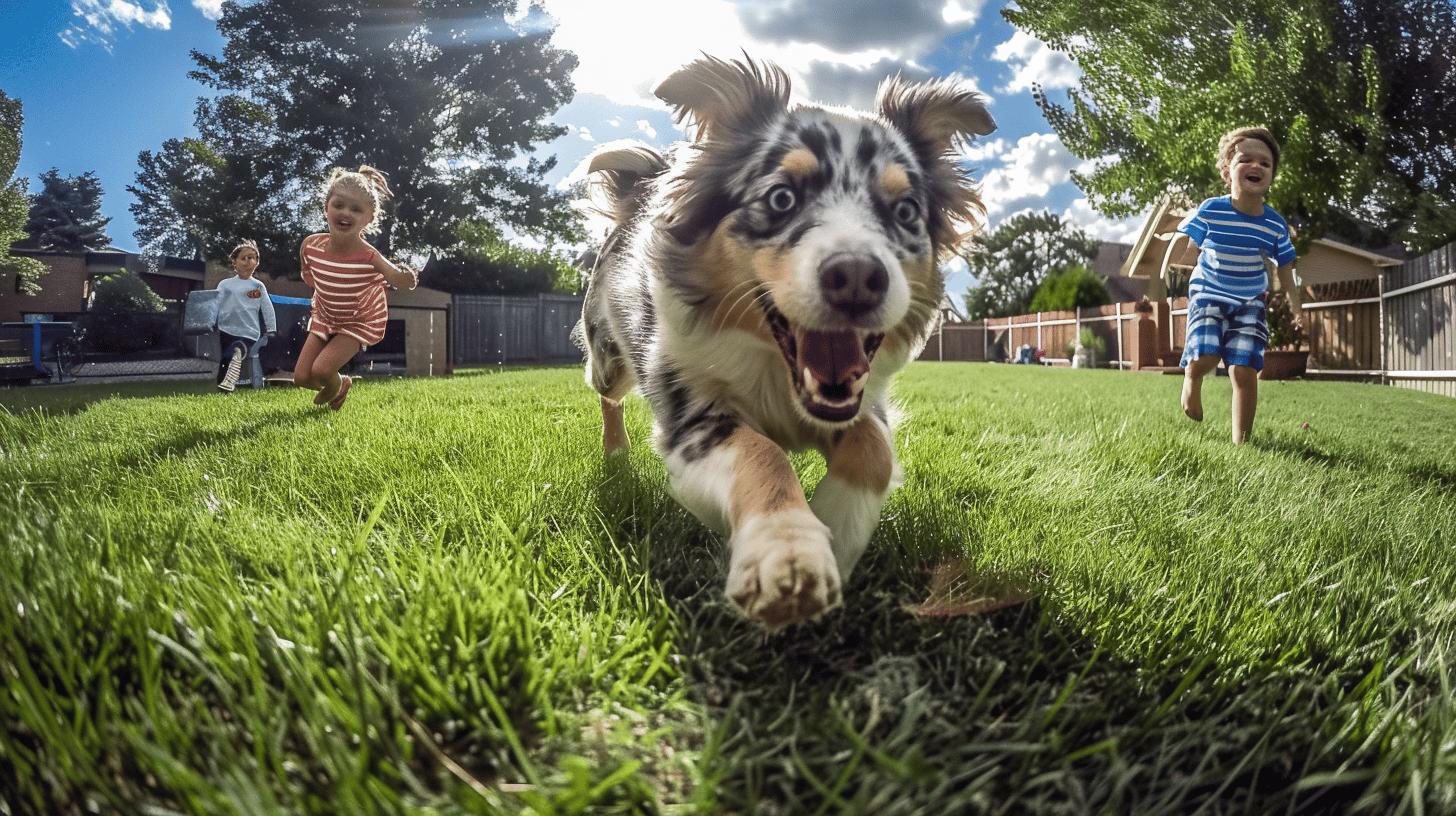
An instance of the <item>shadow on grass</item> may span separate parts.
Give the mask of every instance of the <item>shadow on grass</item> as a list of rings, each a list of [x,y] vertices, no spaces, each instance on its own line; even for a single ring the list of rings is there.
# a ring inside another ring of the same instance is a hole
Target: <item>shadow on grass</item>
[[[735,615],[723,596],[724,545],[675,505],[660,480],[639,477],[624,459],[606,464],[598,496],[603,515],[663,592],[679,621],[678,647],[690,697],[705,709],[711,725],[702,773],[724,811],[764,813],[861,812],[877,813],[1074,812],[1189,813],[1203,806],[1227,812],[1343,811],[1384,781],[1350,757],[1355,746],[1328,739],[1330,691],[1344,681],[1301,667],[1254,671],[1235,683],[1214,669],[1215,659],[1173,642],[1157,665],[1137,665],[1097,646],[1074,615],[1059,613],[1052,602],[1035,599],[983,615],[919,618],[905,608],[926,599],[935,553],[910,556],[882,530],[846,589],[844,606],[818,621],[769,637]],[[965,532],[917,519],[913,535],[934,542],[964,542]],[[1056,579],[1019,576],[1056,596]],[[1340,768],[1346,775],[1296,785],[1301,779]]]
[[[329,412],[323,408],[309,404],[287,411],[258,415],[247,423],[220,429],[189,428],[150,445],[144,450],[128,452],[116,458],[115,463],[124,468],[142,467],[168,458],[181,458],[201,447],[225,444],[260,432],[290,428],[303,423],[322,419]]]
[[[198,395],[218,392],[214,379],[179,379],[89,384],[82,382],[54,385],[48,384],[0,389],[0,406],[14,413],[42,410],[51,415],[70,415],[79,413],[99,402],[111,399],[141,399],[164,396]],[[218,394],[219,399],[226,396]]]
[[[1329,468],[1369,473],[1393,468],[1418,487],[1429,484],[1448,491],[1456,491],[1456,472],[1429,461],[1408,464],[1395,457],[1378,457],[1367,454],[1334,453],[1318,450],[1307,444],[1282,436],[1254,436],[1249,443],[1257,449],[1300,459]]]

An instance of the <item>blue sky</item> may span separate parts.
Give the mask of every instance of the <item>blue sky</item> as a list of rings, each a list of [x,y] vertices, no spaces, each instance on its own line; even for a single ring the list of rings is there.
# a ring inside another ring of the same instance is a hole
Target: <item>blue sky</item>
[[[545,7],[559,21],[555,41],[578,54],[577,97],[554,116],[571,133],[539,148],[538,154],[559,157],[550,182],[564,184],[579,176],[582,160],[601,142],[633,137],[661,147],[681,137],[664,106],[650,96],[656,81],[701,52],[734,57],[742,51],[783,65],[793,78],[795,99],[866,108],[880,79],[898,69],[911,76],[954,76],[985,93],[1000,128],[965,157],[979,171],[991,226],[1020,210],[1049,207],[1106,240],[1129,240],[1137,219],[1109,220],[1090,210],[1068,174],[1080,163],[1065,150],[1031,100],[1031,82],[1040,82],[1058,96],[1076,81],[1076,69],[1066,58],[1013,28],[1000,17],[1001,4],[979,0],[546,0]],[[33,178],[53,166],[68,175],[94,170],[102,181],[111,238],[123,249],[137,249],[126,184],[133,183],[138,151],[159,148],[164,139],[192,134],[194,101],[207,90],[187,77],[192,49],[218,54],[223,43],[213,24],[222,0],[0,0],[0,89],[23,102],[26,119],[19,174]],[[950,268],[949,291],[959,294],[971,280],[962,269]]]

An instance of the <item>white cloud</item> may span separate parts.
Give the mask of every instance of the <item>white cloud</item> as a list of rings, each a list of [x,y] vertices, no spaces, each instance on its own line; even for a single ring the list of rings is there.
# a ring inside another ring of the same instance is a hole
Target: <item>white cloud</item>
[[[658,132],[646,119],[640,119],[635,122],[636,130],[644,134],[650,139],[656,139]]]
[[[844,23],[872,29],[865,21],[841,10],[823,13],[820,29],[804,29],[811,41],[784,41],[751,33],[743,22],[755,14],[795,14],[819,0],[796,0],[796,6],[775,10],[755,3],[746,8],[743,0],[635,0],[625,12],[624,5],[593,0],[543,0],[547,11],[557,23],[552,43],[577,55],[579,63],[573,77],[578,94],[597,94],[619,104],[666,108],[652,93],[658,83],[675,70],[707,54],[726,59],[740,58],[745,51],[756,60],[775,62],[791,74],[796,99],[822,98],[824,90],[833,95],[838,85],[819,83],[829,71],[875,73],[864,78],[870,89],[887,74],[889,64],[913,66],[914,34],[892,24],[875,28],[874,35],[884,43],[853,42],[847,46],[837,45],[828,28]],[[978,13],[985,0],[952,0],[946,3],[928,2],[940,38],[966,26]],[[880,5],[862,0],[878,17],[884,15]],[[939,40],[922,43],[928,48]]]
[[[153,29],[168,30],[171,25],[171,11],[165,0],[157,0],[149,11],[139,3],[128,0],[72,0],[71,5],[73,16],[80,19],[60,32],[58,36],[68,47],[74,48],[87,43],[97,44],[110,51],[118,26],[130,30],[134,24]]]
[[[888,51],[897,56],[914,56],[933,46],[955,31],[968,28],[978,17],[985,0],[952,0],[942,3],[931,0],[739,0],[738,5],[748,33],[772,43],[818,43],[839,51],[850,52],[873,49]]]
[[[594,142],[595,140],[589,128],[584,126],[575,129],[579,138],[589,142]]]
[[[663,108],[662,103],[651,94],[657,83],[672,70],[699,57],[703,52],[723,56],[736,56],[747,39],[734,6],[726,0],[695,0],[689,4],[673,0],[638,0],[630,5],[594,0],[545,0],[546,11],[559,23],[551,42],[578,55],[579,63],[573,77],[577,92],[602,95],[618,103]]]
[[[202,13],[207,18],[211,20],[216,20],[221,17],[223,0],[192,0],[192,5]]]
[[[1011,147],[1004,138],[997,138],[987,141],[978,141],[961,151],[960,155],[963,160],[971,162],[984,162],[999,159],[1005,155]]]
[[[1135,215],[1120,219],[1110,219],[1091,208],[1088,198],[1082,197],[1074,200],[1071,205],[1063,212],[1063,216],[1073,224],[1083,229],[1092,237],[1105,241],[1131,244],[1146,219],[1144,215]]]
[[[1074,86],[1080,78],[1080,72],[1076,66],[1065,54],[1055,51],[1039,40],[1018,29],[1010,39],[998,45],[992,53],[992,59],[1006,63],[1013,73],[1012,78],[1000,89],[1007,93],[1031,89],[1034,82],[1046,88],[1068,88]]]
[[[1047,196],[1052,187],[1070,181],[1070,171],[1082,165],[1062,144],[1056,135],[1051,133],[1032,133],[1018,139],[1014,147],[1000,152],[1003,165],[985,173],[982,179],[981,192],[990,219],[994,221],[1009,211],[1013,205]]]
[[[622,118],[619,116],[612,116],[607,121],[610,126],[614,128],[619,128],[622,126],[623,122]]]

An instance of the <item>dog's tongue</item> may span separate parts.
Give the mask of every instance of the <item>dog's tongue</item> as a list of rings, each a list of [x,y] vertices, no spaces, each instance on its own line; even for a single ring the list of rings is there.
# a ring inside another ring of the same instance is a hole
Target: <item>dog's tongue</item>
[[[854,330],[838,331],[805,331],[798,340],[799,368],[808,368],[819,382],[829,386],[854,381],[868,371],[869,363],[862,344]]]

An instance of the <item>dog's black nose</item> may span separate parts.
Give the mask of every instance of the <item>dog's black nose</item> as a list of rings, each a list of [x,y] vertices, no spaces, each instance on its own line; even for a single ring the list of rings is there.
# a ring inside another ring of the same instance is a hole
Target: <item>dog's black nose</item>
[[[825,300],[831,307],[847,316],[855,317],[876,309],[883,303],[889,280],[888,272],[878,259],[865,255],[839,254],[826,259],[819,268],[819,276],[822,293]]]

